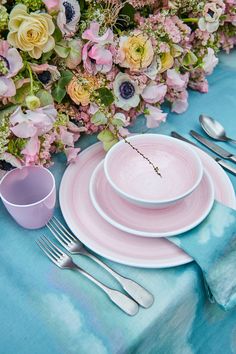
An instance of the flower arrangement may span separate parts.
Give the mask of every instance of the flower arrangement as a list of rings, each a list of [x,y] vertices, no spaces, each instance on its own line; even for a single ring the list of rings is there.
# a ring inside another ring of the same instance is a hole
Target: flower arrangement
[[[161,105],[164,101],[169,103],[173,112],[182,113],[188,108],[188,87],[204,93],[208,91],[207,75],[211,74],[218,61],[216,54],[221,48],[229,52],[236,43],[236,0],[172,0],[168,1],[144,0],[24,0],[0,0],[0,168],[7,169],[10,165],[19,167],[23,165],[38,164],[49,166],[52,162],[51,155],[58,151],[64,151],[69,162],[74,160],[80,149],[73,146],[82,134],[98,133],[98,138],[107,150],[121,138],[128,134],[127,128],[142,112],[145,116],[148,128],[157,127],[168,115],[162,111]]]

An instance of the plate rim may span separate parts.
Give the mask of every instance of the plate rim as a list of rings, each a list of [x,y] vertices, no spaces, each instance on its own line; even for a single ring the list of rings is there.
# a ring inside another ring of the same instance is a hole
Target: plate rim
[[[168,268],[182,265],[187,264],[193,261],[191,257],[186,254],[185,260],[183,257],[181,261],[173,261],[172,259],[168,259],[161,263],[147,261],[146,263],[135,261],[125,259],[127,258],[124,255],[124,259],[119,259],[119,257],[115,259],[106,252],[99,246],[94,248],[89,242],[82,240],[81,242],[87,247],[94,252],[103,257],[111,261],[130,266],[145,268],[149,269],[152,268],[160,269],[164,268]],[[67,219],[67,213],[66,208],[64,208],[61,202],[62,200],[62,196],[64,180],[67,178],[67,174],[69,174],[74,165],[69,165],[64,172],[60,183],[59,192],[59,202],[62,214],[64,219],[66,223],[76,236],[78,232],[74,226],[73,222],[70,222],[70,215]],[[236,201],[234,189],[232,183],[227,175],[222,168],[222,173],[224,174],[224,178],[227,178],[228,186],[231,190],[231,195],[233,194],[234,197],[230,203],[234,204],[234,208],[236,205]],[[102,143],[100,142],[95,142],[86,148],[78,155],[78,159],[87,152],[91,150],[96,148],[99,144],[101,147]],[[204,154],[210,159],[207,153],[197,148],[200,152]],[[218,164],[213,159],[214,164]],[[79,240],[80,238],[79,234],[78,236]]]
[[[91,200],[93,206],[100,215],[106,221],[114,227],[118,228],[120,230],[133,235],[141,237],[158,238],[169,237],[176,236],[182,233],[189,231],[201,223],[209,214],[213,206],[214,202],[215,192],[213,183],[212,179],[207,171],[203,167],[203,175],[205,174],[209,184],[210,188],[210,197],[208,202],[206,211],[196,221],[191,223],[191,224],[174,231],[170,232],[164,232],[160,233],[152,232],[147,232],[133,229],[122,224],[113,219],[106,213],[104,211],[96,199],[94,191],[94,187],[95,177],[104,162],[104,159],[98,163],[91,176],[89,184],[89,192]]]

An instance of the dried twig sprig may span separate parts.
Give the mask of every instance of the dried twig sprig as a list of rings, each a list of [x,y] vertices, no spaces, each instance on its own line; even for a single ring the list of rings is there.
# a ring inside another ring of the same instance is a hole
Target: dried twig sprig
[[[151,165],[155,172],[159,177],[163,177],[162,176],[160,172],[159,167],[154,165],[154,163],[147,157],[137,148],[129,141],[127,140],[127,136],[125,136],[121,135],[119,131],[117,129],[116,131],[117,135],[124,140],[126,144],[127,144],[143,158]]]

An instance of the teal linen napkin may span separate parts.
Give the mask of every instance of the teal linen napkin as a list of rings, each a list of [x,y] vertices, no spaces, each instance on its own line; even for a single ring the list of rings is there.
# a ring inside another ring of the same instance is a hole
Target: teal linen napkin
[[[208,297],[211,302],[216,302],[225,310],[229,310],[236,306],[236,210],[230,208],[225,206],[220,203],[215,201],[212,209],[209,215],[200,225],[189,231],[178,236],[170,237],[167,239],[176,245],[181,248],[193,258],[202,270],[203,275]]]

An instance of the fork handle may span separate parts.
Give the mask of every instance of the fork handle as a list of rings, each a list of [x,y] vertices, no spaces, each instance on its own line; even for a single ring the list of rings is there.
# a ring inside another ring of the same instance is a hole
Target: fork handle
[[[154,302],[154,298],[152,294],[136,282],[128,278],[124,277],[115,271],[97,257],[85,250],[84,254],[95,261],[98,264],[108,271],[120,284],[125,291],[140,305],[145,308],[149,308],[153,303]]]
[[[137,304],[137,303],[127,296],[119,291],[108,287],[101,282],[99,281],[90,274],[75,264],[74,265],[74,269],[94,283],[101,289],[105,292],[112,302],[115,304],[128,315],[133,316],[138,312],[139,308]]]

